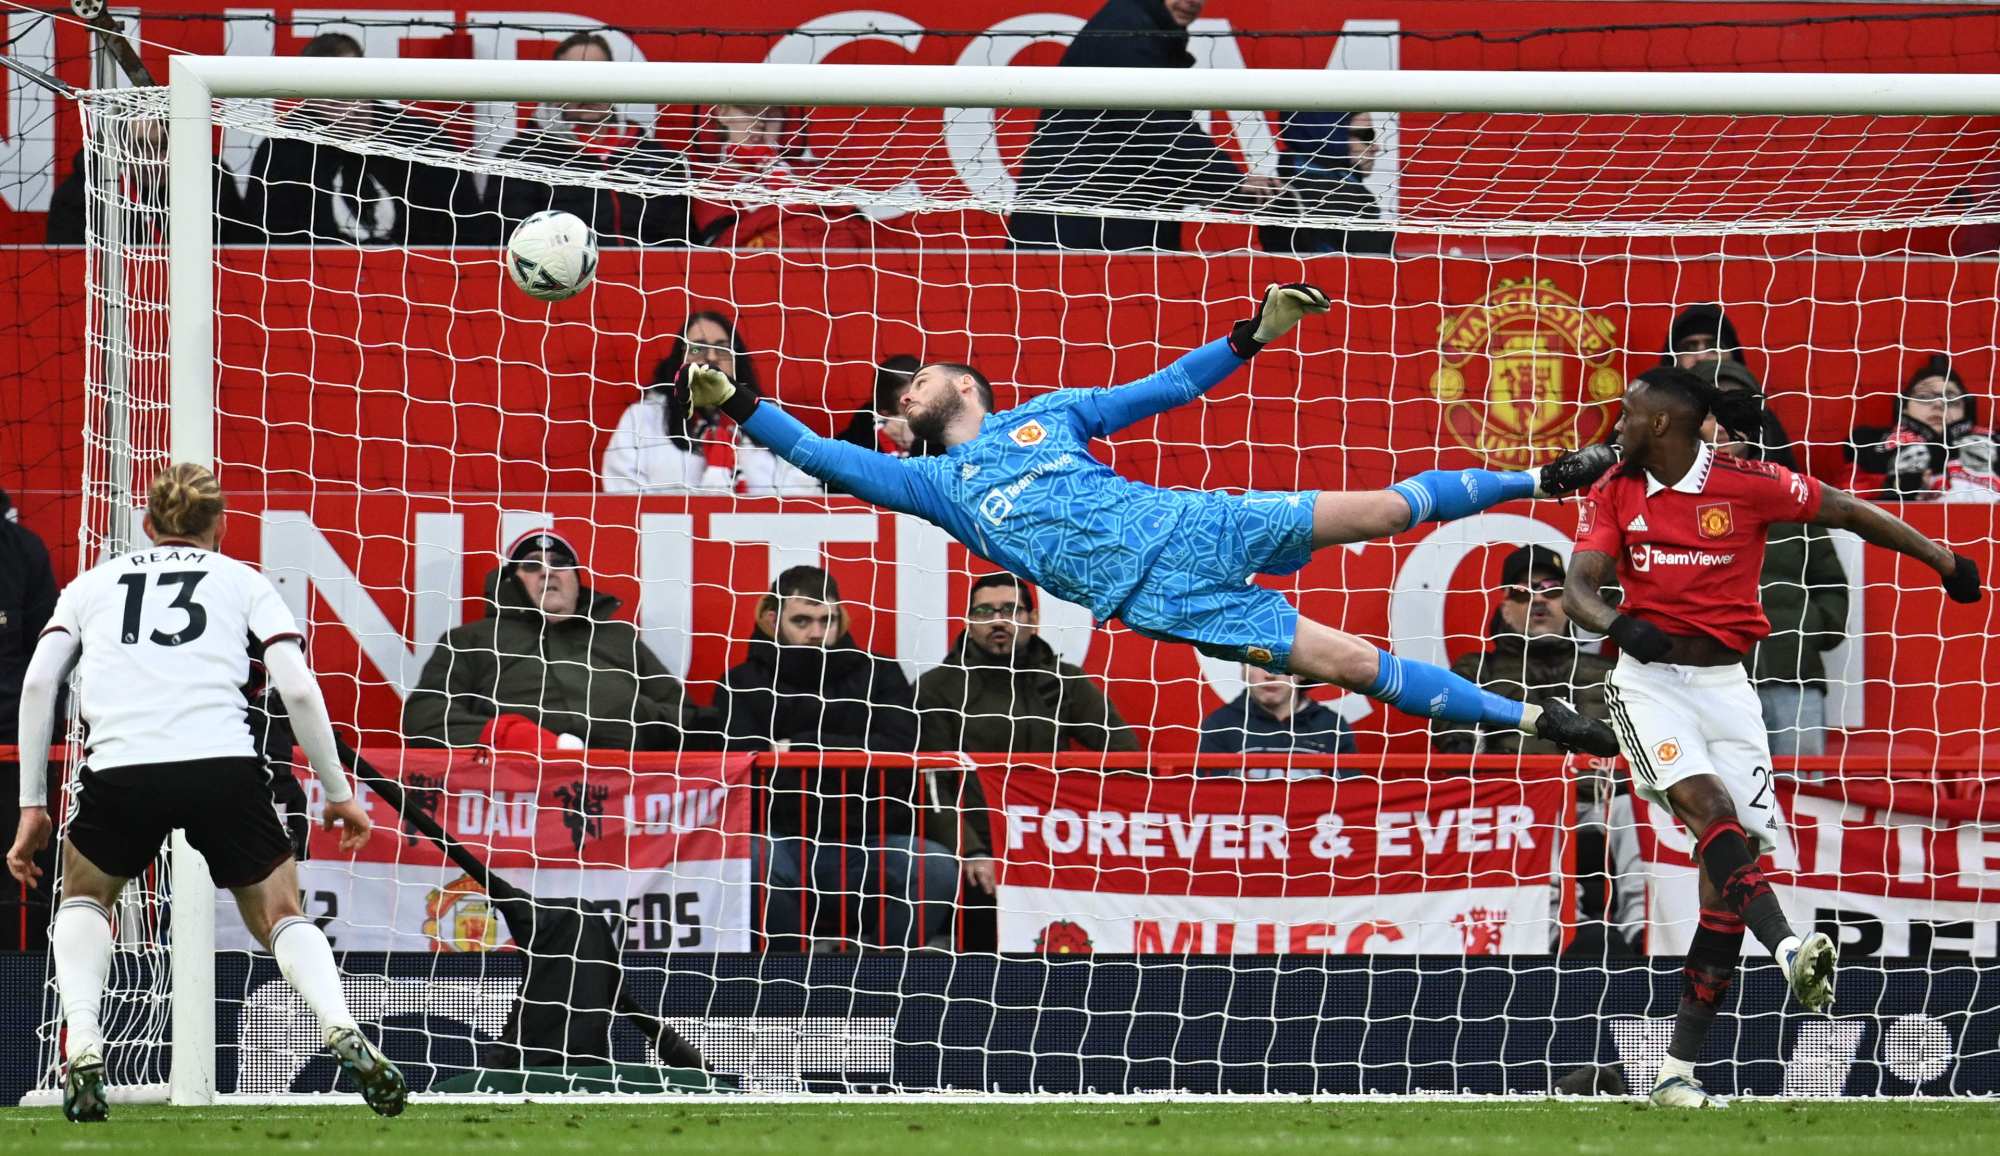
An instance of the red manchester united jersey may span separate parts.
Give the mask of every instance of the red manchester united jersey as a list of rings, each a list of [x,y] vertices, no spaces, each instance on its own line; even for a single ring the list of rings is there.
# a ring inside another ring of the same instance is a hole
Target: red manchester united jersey
[[[1746,650],[1771,631],[1760,604],[1760,575],[1765,553],[1767,527],[1773,523],[1810,521],[1820,511],[1822,483],[1774,464],[1720,455],[1704,444],[1688,474],[1669,487],[1645,472],[1620,470],[1599,480],[1581,506],[1577,550],[1602,552],[1618,559],[1618,575],[1626,596],[1620,609],[1677,635],[1708,634],[1733,650]]]

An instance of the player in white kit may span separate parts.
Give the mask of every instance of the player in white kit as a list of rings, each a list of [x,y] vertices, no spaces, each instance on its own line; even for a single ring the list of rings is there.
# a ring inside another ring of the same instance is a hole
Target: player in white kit
[[[50,939],[65,1025],[64,1112],[74,1122],[102,1121],[108,1116],[100,1010],[113,954],[112,909],[123,886],[153,862],[169,832],[178,827],[206,860],[215,885],[232,891],[248,929],[275,957],[285,977],[321,1020],[327,1045],[377,1113],[395,1116],[407,1098],[403,1075],[361,1032],[347,1007],[330,944],[299,906],[297,871],[289,840],[274,811],[269,774],[253,745],[244,690],[257,655],[288,709],[296,739],[325,790],[327,828],[340,824],[342,850],[358,850],[370,837],[370,821],[342,771],[324,701],[306,662],[295,620],[268,578],[217,550],[224,528],[222,491],[211,471],[182,463],[154,478],[144,528],[154,546],[120,556],[87,571],[64,589],[31,659],[20,700],[20,821],[6,864],[14,879],[31,884],[41,875],[33,857],[50,841],[46,765],[57,691],[73,667],[79,672],[79,707],[87,729],[80,792],[64,845],[62,891]]]

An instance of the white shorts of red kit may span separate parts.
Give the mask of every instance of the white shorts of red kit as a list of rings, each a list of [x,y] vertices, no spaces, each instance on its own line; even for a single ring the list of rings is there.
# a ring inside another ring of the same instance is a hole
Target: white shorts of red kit
[[[1646,664],[1622,655],[1606,686],[1611,719],[1640,795],[1671,809],[1665,792],[1677,783],[1697,775],[1715,775],[1733,799],[1741,825],[1760,853],[1775,849],[1781,840],[1783,819],[1772,785],[1772,760],[1760,702],[1743,666],[1698,667],[1661,663]]]

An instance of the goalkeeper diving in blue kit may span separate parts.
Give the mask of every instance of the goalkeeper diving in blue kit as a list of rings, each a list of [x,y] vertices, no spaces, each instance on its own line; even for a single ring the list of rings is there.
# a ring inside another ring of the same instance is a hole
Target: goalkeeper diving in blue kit
[[[1087,606],[1099,621],[1115,618],[1150,638],[1191,643],[1203,652],[1349,688],[1421,717],[1513,728],[1592,755],[1615,756],[1619,748],[1609,728],[1556,702],[1537,707],[1491,693],[1441,667],[1397,658],[1362,639],[1303,617],[1281,593],[1249,583],[1252,575],[1294,573],[1320,548],[1389,536],[1426,521],[1452,521],[1508,500],[1556,496],[1581,490],[1618,463],[1614,449],[1597,444],[1528,471],[1432,470],[1374,492],[1218,492],[1159,488],[1122,477],[1089,453],[1089,442],[1191,401],[1216,385],[1309,314],[1325,313],[1331,305],[1319,289],[1295,284],[1269,287],[1255,316],[1147,377],[1118,387],[1058,389],[1005,412],[995,412],[991,386],[975,368],[955,363],[930,363],[915,373],[899,405],[915,436],[948,448],[942,455],[901,459],[817,435],[773,404],[705,365],[687,371],[690,405],[721,408],[754,439],[802,470],[875,504],[935,523],[978,554],[1032,581],[1054,596]]]

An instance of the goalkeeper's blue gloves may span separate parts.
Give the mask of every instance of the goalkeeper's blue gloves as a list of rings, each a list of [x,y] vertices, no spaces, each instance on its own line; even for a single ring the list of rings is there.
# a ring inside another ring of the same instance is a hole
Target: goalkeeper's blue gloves
[[[1239,358],[1249,359],[1270,342],[1285,334],[1307,315],[1327,313],[1331,307],[1330,299],[1317,288],[1302,282],[1268,286],[1256,314],[1236,324],[1228,339],[1232,350]]]

